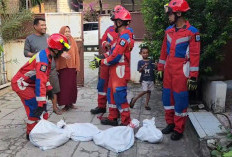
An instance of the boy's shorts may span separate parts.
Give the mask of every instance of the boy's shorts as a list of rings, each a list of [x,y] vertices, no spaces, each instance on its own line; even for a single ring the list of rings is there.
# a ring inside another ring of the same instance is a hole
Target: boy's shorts
[[[142,83],[142,90],[145,91],[149,91],[147,90],[151,91],[154,90],[154,82],[152,81],[142,81],[141,85]]]

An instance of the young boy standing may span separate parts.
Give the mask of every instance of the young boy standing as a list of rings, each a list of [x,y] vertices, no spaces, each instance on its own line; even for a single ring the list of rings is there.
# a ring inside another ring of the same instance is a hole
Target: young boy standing
[[[140,81],[142,85],[143,92],[142,92],[137,96],[136,97],[131,99],[130,106],[130,108],[133,108],[134,105],[137,100],[138,99],[144,95],[147,94],[145,106],[146,111],[147,110],[151,110],[151,109],[148,105],[151,93],[151,92],[154,88],[154,64],[153,64],[151,59],[147,58],[149,57],[149,51],[148,47],[144,46],[140,48],[140,55],[141,55],[143,59],[138,62],[138,69],[137,69],[141,74]]]

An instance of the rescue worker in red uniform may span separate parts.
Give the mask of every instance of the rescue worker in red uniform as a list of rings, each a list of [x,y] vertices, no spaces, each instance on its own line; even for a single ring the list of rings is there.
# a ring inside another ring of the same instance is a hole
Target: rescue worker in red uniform
[[[106,112],[107,94],[108,85],[109,77],[109,66],[105,65],[101,65],[100,68],[100,76],[99,76],[97,88],[98,92],[98,106],[95,108],[90,110],[91,113],[93,114],[104,113]],[[118,35],[119,34],[115,32],[115,26],[113,25],[109,27],[108,27],[101,39],[101,45],[104,50],[106,53],[103,54],[105,59],[106,58],[112,53],[112,52],[115,47],[117,41]],[[113,11],[113,13],[120,11],[118,10],[126,9],[120,5],[116,5]],[[133,29],[129,27],[126,28],[132,32],[130,34],[132,38],[133,36]],[[133,48],[134,44],[134,40],[132,40],[130,44],[131,49]],[[111,20],[114,20],[113,17],[111,17]]]
[[[200,50],[200,36],[199,32],[195,27],[191,26],[189,22],[184,19],[183,13],[188,11],[190,9],[188,3],[184,0],[172,0],[168,5],[167,12],[171,26],[166,29],[164,38],[160,57],[158,65],[158,78],[162,79],[164,74],[163,83],[163,91],[162,98],[165,111],[165,119],[168,125],[162,131],[163,134],[168,134],[172,132],[171,139],[174,140],[179,140],[183,135],[184,130],[187,117],[188,97],[188,90],[195,90],[197,87],[197,80],[199,68]]]
[[[100,68],[100,76],[99,76],[97,88],[98,92],[98,105],[95,109],[91,109],[91,111],[90,111],[92,114],[105,113],[106,111],[107,96],[107,92],[109,76],[109,66],[105,65],[101,65]],[[101,42],[102,48],[107,52],[103,54],[105,58],[109,56],[111,48],[111,47],[113,48],[114,47],[117,40],[118,33],[115,32],[115,30],[114,26],[110,26],[105,32],[102,38]]]
[[[101,58],[96,55],[95,60],[91,63],[93,68],[97,68],[100,65],[105,65],[110,66],[110,75],[107,94],[107,98],[109,105],[109,113],[108,117],[101,120],[101,124],[106,125],[110,125],[117,126],[118,124],[117,119],[120,111],[121,119],[121,125],[128,125],[130,122],[130,114],[129,105],[127,101],[127,83],[130,79],[130,53],[132,49],[131,46],[131,42],[133,42],[132,36],[131,34],[131,30],[126,28],[131,20],[131,16],[129,12],[125,8],[115,12],[113,19],[116,27],[115,30],[119,35],[115,48],[112,50],[112,54],[106,58]]]
[[[26,136],[29,140],[29,134],[36,124],[43,112],[45,112],[43,115],[44,119],[48,119],[48,114],[46,111],[46,93],[52,99],[52,87],[49,82],[49,74],[51,69],[51,65],[52,57],[59,57],[62,53],[64,51],[69,49],[68,41],[66,37],[60,34],[52,34],[47,41],[48,45],[47,49],[43,50],[36,54],[22,67],[20,69],[13,78],[11,82],[12,89],[17,93],[21,100],[25,108],[28,119],[27,122],[27,127]]]

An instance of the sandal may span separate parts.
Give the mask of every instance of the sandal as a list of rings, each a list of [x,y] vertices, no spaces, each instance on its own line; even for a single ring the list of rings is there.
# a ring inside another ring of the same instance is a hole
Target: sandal
[[[148,106],[145,106],[146,111],[147,110],[151,110],[152,109]]]
[[[132,104],[134,98],[132,98],[129,105],[130,105],[130,108],[133,108],[134,106],[134,104]]]
[[[62,115],[62,111],[61,110],[57,108],[58,109],[53,109],[53,112],[58,115]]]

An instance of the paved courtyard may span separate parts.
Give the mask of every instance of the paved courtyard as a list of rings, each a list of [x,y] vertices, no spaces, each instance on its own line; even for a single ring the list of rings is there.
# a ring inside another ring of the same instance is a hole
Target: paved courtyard
[[[72,157],[114,157],[118,156],[123,157],[199,157],[197,146],[195,145],[196,139],[191,127],[187,126],[184,136],[180,141],[175,142],[170,140],[170,135],[164,135],[163,143],[155,144],[150,144],[146,142],[142,142],[136,139],[133,147],[125,152],[117,154],[107,150],[94,144],[93,141],[87,142],[75,142],[71,140],[62,146],[51,150],[43,151],[36,147],[26,140],[25,136],[26,122],[25,124],[26,116],[25,111],[18,96],[13,91],[9,90],[6,94],[0,96],[0,156],[3,157],[7,156],[28,157]],[[104,130],[110,127],[101,125],[99,120],[96,115],[91,115],[89,111],[97,105],[97,92],[96,88],[97,80],[97,70],[93,71],[88,69],[88,62],[91,57],[85,57],[85,87],[78,88],[78,99],[76,103],[77,109],[66,112],[61,115],[57,115],[52,112],[52,108],[50,106],[49,111],[51,114],[49,121],[56,123],[63,118],[68,123],[88,122],[94,124],[100,129]],[[152,110],[147,112],[144,108],[145,97],[139,100],[131,111],[131,117],[138,119],[141,123],[145,119],[155,117],[157,126],[160,130],[166,126],[164,118],[164,112],[161,101],[161,90],[155,87],[155,91],[152,92],[151,99],[149,104]],[[129,84],[128,91],[128,100],[140,92],[140,85],[133,84]]]

